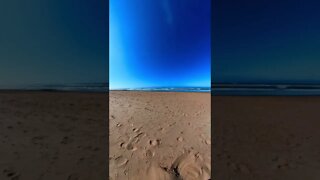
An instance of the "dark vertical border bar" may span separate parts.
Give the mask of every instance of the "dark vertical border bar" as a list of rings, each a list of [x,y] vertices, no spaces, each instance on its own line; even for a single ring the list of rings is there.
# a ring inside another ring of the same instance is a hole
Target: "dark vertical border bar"
[[[107,45],[107,50],[106,48],[107,54],[107,67],[108,65],[107,72],[108,79],[107,86],[107,94],[106,92],[107,98],[107,113],[108,117],[106,117],[106,128],[107,144],[106,161],[106,167],[107,177],[109,180],[109,91],[110,77],[109,68],[110,70],[109,55],[109,45],[110,47],[109,40],[109,33],[110,19],[109,21],[110,15],[110,0],[107,0],[107,11],[108,9],[107,16],[107,21],[108,19],[107,26],[107,31],[108,35],[105,37],[107,37],[106,41]]]
[[[211,23],[210,28],[211,26],[211,32],[210,36],[211,40],[210,43],[211,41],[210,47],[211,45],[211,62],[210,66],[211,80],[211,84],[210,88],[211,92],[211,124],[210,122],[211,128],[210,130],[211,134],[211,179],[214,179],[214,147],[215,141],[213,127],[214,122],[213,115],[213,96],[212,92],[213,82],[213,67],[212,69],[213,61],[213,21],[214,1],[211,1]]]
[[[211,92],[211,178],[214,179],[214,168],[215,170],[214,163],[214,150],[215,140],[213,131],[214,129],[213,123],[214,125],[213,112],[213,105],[214,103],[213,98],[213,94],[212,90],[213,84],[214,83],[213,80],[213,35],[214,35],[213,31],[214,27],[213,28],[214,12],[214,2],[216,1],[211,1],[211,36],[210,34],[211,42],[211,77],[211,88],[210,86]]]

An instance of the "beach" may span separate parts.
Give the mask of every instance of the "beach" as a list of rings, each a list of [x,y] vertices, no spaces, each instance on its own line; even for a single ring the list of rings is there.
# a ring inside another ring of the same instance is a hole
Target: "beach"
[[[318,141],[320,125],[320,97],[310,97],[306,96],[296,97],[279,96],[275,97],[250,96],[214,96],[211,104],[210,93],[152,92],[110,91],[109,135],[107,133],[108,101],[106,93],[92,93],[21,91],[0,91],[0,180],[54,180],[58,179],[75,180],[94,180],[107,179],[108,141],[109,136],[109,180],[134,179],[210,179],[211,170],[214,175],[211,179],[238,180],[281,180],[285,179],[296,180],[306,179],[311,180],[317,180],[320,175],[320,142]],[[211,141],[214,154],[211,155]],[[211,120],[213,137],[211,139]],[[210,164],[212,158],[213,168]]]
[[[98,180],[107,179],[107,163],[108,137],[107,133],[108,101],[106,93],[53,92],[28,91],[0,91],[0,180],[8,180]]]
[[[213,154],[213,179],[220,180],[304,180],[318,180],[320,176],[320,113],[319,109],[320,105],[320,97],[304,96],[278,96],[274,97],[270,96],[214,96],[212,100]]]
[[[110,91],[109,134],[110,147],[109,162],[109,180],[147,180],[184,179],[189,180],[193,179],[202,180],[207,180],[211,178],[211,134],[210,116],[211,98],[210,93],[160,92],[118,91]]]

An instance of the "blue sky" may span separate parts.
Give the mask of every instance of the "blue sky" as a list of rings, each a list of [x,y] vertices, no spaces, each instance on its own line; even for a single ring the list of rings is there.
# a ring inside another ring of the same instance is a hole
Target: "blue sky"
[[[0,23],[1,27],[0,42],[0,86],[39,84],[56,84],[108,82],[110,73],[110,85],[115,88],[166,86],[209,86],[210,78],[215,83],[320,83],[320,25],[319,21],[320,13],[318,9],[320,2],[312,0],[270,0],[266,1],[244,0],[240,1],[228,0],[173,0],[157,0],[153,1],[139,0],[110,0],[110,16],[108,20],[108,1],[90,1],[86,0],[70,1],[61,0],[49,1],[36,0],[30,1],[0,1]],[[108,65],[108,48],[110,52],[109,57],[110,69]],[[212,36],[212,47],[209,46]],[[212,64],[212,73],[209,72]],[[110,36],[110,44],[107,43]]]
[[[319,21],[320,13],[318,7],[320,7],[320,1],[310,0],[266,0],[259,1],[255,0],[243,0],[239,1],[231,0],[213,0],[212,19],[212,81],[215,83],[320,83],[320,25]]]
[[[110,65],[109,71],[110,75],[110,89],[125,88],[154,87],[182,87],[197,86],[210,87],[211,49],[210,43],[211,39],[211,6],[210,0],[177,0],[173,1],[167,0],[152,1],[138,0],[129,1],[127,0],[110,0],[110,41],[109,45],[110,57],[109,61]]]

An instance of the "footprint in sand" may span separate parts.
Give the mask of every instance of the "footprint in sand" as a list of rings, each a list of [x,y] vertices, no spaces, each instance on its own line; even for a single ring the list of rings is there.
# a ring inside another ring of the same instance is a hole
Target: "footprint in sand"
[[[141,128],[133,128],[133,130],[131,131],[135,132],[139,132]]]
[[[138,147],[134,146],[131,142],[127,144],[126,147],[127,150],[134,151],[138,149],[136,148]]]
[[[181,142],[184,140],[183,137],[178,137],[177,140]]]
[[[163,130],[165,129],[161,127],[160,126],[157,130],[161,132],[165,131]]]
[[[132,151],[133,151],[137,150],[137,146],[136,148],[135,144],[137,140],[135,138],[135,142],[134,140],[129,141],[129,143],[125,145],[126,149]]]
[[[114,161],[117,167],[120,168],[124,166],[128,163],[129,160],[126,158],[122,156],[118,156],[120,157],[117,157]]]
[[[206,139],[205,142],[205,144],[210,145],[211,145],[211,141],[208,139]]]
[[[149,143],[151,146],[155,146],[160,144],[161,140],[157,139],[158,140],[150,140]]]
[[[3,172],[7,177],[12,179],[13,180],[18,180],[20,176],[20,174],[16,172],[13,168],[6,168],[8,169],[4,169]]]
[[[121,123],[117,123],[116,125],[117,127],[121,127],[123,125]]]
[[[151,150],[147,150],[145,154],[145,155],[147,158],[151,158],[155,156],[155,152]]]
[[[121,142],[119,146],[122,148],[125,148],[126,146],[125,142]]]
[[[120,147],[125,147],[127,150],[134,151],[138,149],[135,145],[136,144],[140,141],[140,139],[146,136],[146,134],[142,132],[133,137],[130,137],[130,139],[128,143],[127,144],[123,142],[121,144],[120,142]]]

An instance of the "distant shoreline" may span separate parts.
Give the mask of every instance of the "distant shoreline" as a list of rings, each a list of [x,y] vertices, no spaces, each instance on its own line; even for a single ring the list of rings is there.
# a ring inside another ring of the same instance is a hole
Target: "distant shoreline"
[[[0,91],[34,91],[55,92],[100,92],[105,93],[111,91],[131,91],[152,92],[210,92],[212,88],[208,87],[153,87],[131,88],[124,88],[114,89],[110,88],[108,83],[81,83],[79,84],[69,84],[61,85],[63,84],[43,85],[33,85],[12,87],[6,87],[4,86],[0,87]]]
[[[216,95],[221,96],[225,95],[228,96],[230,95],[235,96],[319,96],[320,94],[320,85],[316,84],[212,84],[212,95]]]
[[[110,89],[110,91],[132,91],[149,92],[211,92],[211,88],[209,87],[151,87],[147,88],[130,88],[114,89]]]

